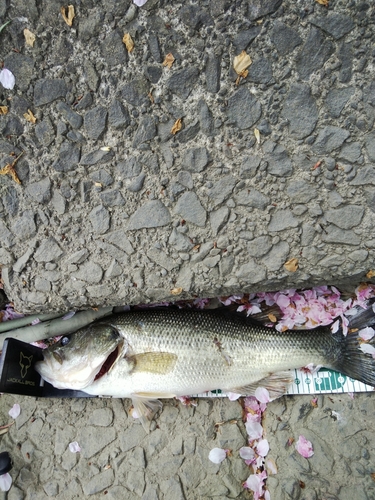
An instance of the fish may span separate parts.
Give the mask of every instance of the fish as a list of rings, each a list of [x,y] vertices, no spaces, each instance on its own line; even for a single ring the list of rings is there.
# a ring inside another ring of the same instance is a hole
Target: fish
[[[77,389],[93,396],[105,396],[119,398],[130,398],[145,430],[149,432],[150,422],[162,405],[159,399],[187,396],[218,389],[243,395],[253,395],[258,386],[267,388],[272,399],[285,394],[287,386],[293,379],[291,371],[311,364],[323,366],[375,387],[375,358],[360,351],[361,339],[354,332],[345,336],[341,328],[333,334],[329,326],[322,326],[304,331],[294,330],[279,332],[238,313],[228,313],[223,307],[215,310],[181,309],[171,307],[132,310],[109,316],[81,329],[44,350],[44,359],[36,363],[35,368],[43,379],[59,389]],[[373,312],[369,320],[375,321]],[[369,324],[368,312],[365,326]]]

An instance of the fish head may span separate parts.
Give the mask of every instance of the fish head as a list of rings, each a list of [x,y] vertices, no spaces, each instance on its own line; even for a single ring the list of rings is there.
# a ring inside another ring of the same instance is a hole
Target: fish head
[[[59,389],[67,389],[82,390],[111,369],[121,355],[124,341],[115,327],[104,323],[97,323],[83,328],[71,335],[62,337],[59,342],[44,350],[44,359],[35,364],[35,369],[43,379]]]

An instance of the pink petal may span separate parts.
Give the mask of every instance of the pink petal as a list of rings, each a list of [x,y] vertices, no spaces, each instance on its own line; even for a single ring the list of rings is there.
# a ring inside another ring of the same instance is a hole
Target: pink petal
[[[270,398],[269,393],[267,389],[263,387],[258,387],[255,392],[255,396],[257,400],[261,403],[266,403],[270,402]]]
[[[331,325],[331,329],[332,333],[336,333],[338,331],[340,324],[339,320],[337,320]]]
[[[138,7],[142,7],[147,1],[148,0],[133,0],[134,4],[138,6]]]
[[[10,488],[12,483],[12,478],[9,473],[6,473],[0,476],[0,490],[5,491],[9,491]]]
[[[72,453],[76,453],[81,451],[81,449],[78,443],[78,442],[74,441],[76,442],[71,442],[69,445],[69,449]]]
[[[250,440],[254,440],[259,439],[261,438],[263,434],[263,430],[262,425],[258,422],[247,421],[245,425],[246,429],[248,435]]]
[[[304,436],[300,435],[298,440],[296,443],[296,449],[299,454],[305,458],[310,458],[314,453],[312,445],[313,444],[304,437]]]
[[[210,452],[208,457],[210,461],[216,464],[218,464],[222,462],[226,457],[226,450],[219,448],[213,448]]]
[[[9,89],[11,90],[14,88],[15,84],[15,78],[12,72],[7,69],[8,68],[3,68],[0,72],[0,82],[5,89]]]
[[[60,319],[64,320],[67,320],[74,316],[75,315],[75,311],[71,311],[67,313]]]
[[[372,345],[364,343],[360,345],[359,349],[366,354],[371,354],[375,359],[375,349]]]
[[[246,460],[250,460],[255,457],[255,453],[253,449],[249,447],[242,447],[241,449],[240,447],[239,453],[241,458]]]
[[[272,459],[268,458],[265,463],[265,464],[268,474],[277,474],[278,470],[275,461]]]
[[[14,419],[16,419],[20,414],[20,405],[16,403],[13,406],[9,412],[8,412],[10,416]]]
[[[375,330],[371,327],[368,327],[361,329],[358,333],[358,335],[364,340],[368,340],[372,339],[375,334]]]
[[[35,319],[31,322],[31,326],[32,324],[33,326],[38,324],[42,322],[39,320],[41,319],[37,318]]]
[[[270,494],[268,490],[266,490],[264,494],[264,500],[271,500],[271,498]]]
[[[255,493],[259,493],[259,490],[261,481],[258,475],[254,474],[251,474],[243,485],[246,488],[250,489]]]
[[[267,439],[263,439],[259,441],[256,448],[257,452],[261,457],[265,457],[268,454],[269,450],[269,444]]]
[[[239,394],[235,393],[231,392],[226,393],[228,394],[228,398],[230,401],[234,401],[240,398],[241,396],[241,394]]]

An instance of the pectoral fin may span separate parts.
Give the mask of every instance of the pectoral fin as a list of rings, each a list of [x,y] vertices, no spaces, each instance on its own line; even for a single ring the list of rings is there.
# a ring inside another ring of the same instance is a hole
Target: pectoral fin
[[[129,357],[128,360],[134,363],[133,372],[145,372],[157,374],[167,374],[171,372],[175,366],[177,359],[177,355],[173,353],[163,352],[146,352],[144,353],[136,354]]]
[[[135,410],[139,417],[141,423],[146,432],[149,433],[151,421],[158,410],[162,408],[162,403],[157,399],[148,399],[147,397],[136,394],[132,394],[132,402]]]
[[[232,388],[227,390],[228,391],[243,395],[253,395],[258,387],[264,387],[268,390],[271,399],[275,399],[282,396],[286,393],[287,387],[293,380],[292,371],[283,371],[281,372],[274,373],[255,382],[241,387]]]

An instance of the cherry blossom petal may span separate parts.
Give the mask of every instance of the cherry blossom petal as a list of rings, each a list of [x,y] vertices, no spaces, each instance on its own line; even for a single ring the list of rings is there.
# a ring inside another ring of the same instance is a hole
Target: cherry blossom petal
[[[216,464],[219,464],[227,457],[226,450],[219,448],[213,448],[210,452],[208,457],[210,461]]]
[[[268,458],[265,462],[265,464],[268,474],[277,474],[278,470],[276,464],[274,460],[270,458]]]
[[[5,89],[9,89],[11,90],[14,88],[15,84],[15,78],[12,72],[6,68],[3,68],[0,72],[0,82]]]
[[[12,478],[9,473],[6,473],[0,476],[0,490],[5,491],[9,491],[10,488],[12,483]]]
[[[256,448],[257,452],[261,457],[265,457],[268,454],[269,450],[269,444],[267,439],[263,439],[259,441]]]
[[[79,442],[75,442],[77,441],[69,443],[69,449],[72,453],[76,453],[81,451],[81,449],[78,443]]]
[[[234,401],[240,398],[241,396],[241,394],[233,393],[234,392],[229,392],[227,393],[229,401]]]
[[[331,329],[332,333],[336,333],[338,331],[340,324],[339,320],[337,320],[331,325]]]
[[[71,318],[75,315],[75,311],[70,311],[64,315],[61,319],[63,320],[67,320]]]
[[[263,387],[258,387],[255,392],[255,396],[257,400],[261,403],[266,403],[270,402],[270,398],[269,393],[267,389]]]
[[[366,354],[371,354],[374,359],[375,357],[375,349],[372,345],[364,343],[360,345],[359,349]]]
[[[359,337],[360,337],[364,340],[368,340],[372,339],[375,334],[375,330],[371,327],[367,327],[362,329],[358,332]]]
[[[138,6],[138,7],[142,7],[147,1],[148,0],[133,0],[134,4]]]
[[[264,494],[264,500],[271,500],[271,498],[270,493],[267,489]]]
[[[296,449],[299,454],[305,458],[310,458],[314,453],[312,445],[312,443],[306,439],[303,435],[300,435],[298,440],[296,443]]]
[[[261,438],[263,434],[263,430],[262,425],[258,422],[249,421],[245,423],[246,430],[250,440],[254,440],[259,439]]]
[[[9,412],[8,412],[10,416],[14,419],[16,419],[20,414],[20,405],[16,403],[13,406]]]
[[[253,449],[249,447],[241,447],[239,451],[240,456],[241,458],[246,460],[250,460],[255,457],[255,453]]]
[[[259,476],[255,474],[251,474],[243,485],[246,488],[251,490],[255,493],[259,494],[260,493],[259,489],[261,489],[261,480]]]

